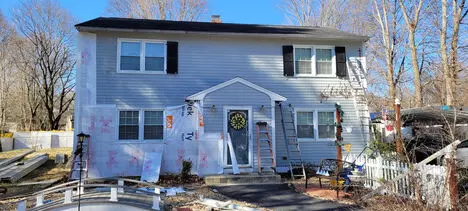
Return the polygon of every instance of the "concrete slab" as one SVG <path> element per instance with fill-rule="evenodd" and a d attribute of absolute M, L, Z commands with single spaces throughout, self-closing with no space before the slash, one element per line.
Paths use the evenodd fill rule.
<path fill-rule="evenodd" d="M 245 185 L 227 186 L 215 187 L 222 194 L 237 200 L 244 201 L 251 203 L 257 204 L 262 207 L 275 210 L 319 210 L 323 211 L 328 210 L 364 210 L 357 206 L 353 205 L 341 204 L 341 203 L 314 198 L 292 191 L 287 184 L 262 184 L 258 185 Z"/>
<path fill-rule="evenodd" d="M 259 184 L 279 184 L 281 183 L 281 179 L 280 175 L 270 174 L 264 174 L 260 175 L 257 173 L 253 173 L 249 174 L 245 174 L 233 175 L 228 174 L 222 175 L 206 176 L 204 180 L 207 185 L 221 186 L 228 185 L 236 185 Z"/>

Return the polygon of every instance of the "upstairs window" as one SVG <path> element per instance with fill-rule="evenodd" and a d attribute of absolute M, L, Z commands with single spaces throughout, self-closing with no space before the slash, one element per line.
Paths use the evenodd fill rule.
<path fill-rule="evenodd" d="M 333 58 L 332 49 L 316 49 L 316 74 L 319 75 L 332 75 L 333 73 Z"/>
<path fill-rule="evenodd" d="M 312 49 L 310 48 L 296 48 L 294 54 L 295 52 L 295 60 L 296 74 L 312 75 Z"/>
<path fill-rule="evenodd" d="M 120 70 L 126 70 L 139 71 L 140 69 L 140 59 L 141 47 L 139 42 L 121 42 L 121 46 L 120 65 Z"/>
<path fill-rule="evenodd" d="M 160 73 L 164 73 L 166 69 L 166 43 L 161 41 L 143 40 L 123 39 L 119 39 L 119 44 L 118 49 L 119 53 L 118 60 L 118 72 L 141 72 Z"/>
<path fill-rule="evenodd" d="M 323 46 L 294 46 L 294 65 L 295 75 L 302 76 L 335 76 L 336 69 L 335 64 L 335 53 L 333 47 Z"/>

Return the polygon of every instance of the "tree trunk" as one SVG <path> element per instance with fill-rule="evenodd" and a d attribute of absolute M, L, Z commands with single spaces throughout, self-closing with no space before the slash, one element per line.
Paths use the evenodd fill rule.
<path fill-rule="evenodd" d="M 446 41 L 447 39 L 447 0 L 442 0 L 442 22 L 440 38 L 440 51 L 444 76 L 445 94 L 445 104 L 448 105 L 453 105 L 452 81 L 451 78 L 450 70 L 448 62 L 447 49 Z"/>
<path fill-rule="evenodd" d="M 422 90 L 420 74 L 418 61 L 417 50 L 415 43 L 415 32 L 410 30 L 409 35 L 409 39 L 411 52 L 412 62 L 412 67 L 414 75 L 414 79 L 415 97 L 415 101 L 416 107 L 422 107 L 423 105 Z"/>

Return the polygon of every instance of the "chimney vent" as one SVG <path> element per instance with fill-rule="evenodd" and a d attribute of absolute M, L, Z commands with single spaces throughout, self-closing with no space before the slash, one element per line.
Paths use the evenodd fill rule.
<path fill-rule="evenodd" d="M 212 15 L 211 18 L 211 23 L 222 23 L 222 20 L 220 19 L 220 15 Z"/>

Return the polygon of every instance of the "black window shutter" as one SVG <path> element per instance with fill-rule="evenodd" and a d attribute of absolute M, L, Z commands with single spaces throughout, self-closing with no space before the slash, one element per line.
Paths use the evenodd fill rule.
<path fill-rule="evenodd" d="M 178 42 L 176 42 L 168 41 L 167 44 L 167 71 L 166 69 L 167 74 L 177 74 L 178 72 Z"/>
<path fill-rule="evenodd" d="M 294 76 L 294 63 L 293 50 L 293 46 L 283 46 L 283 66 L 284 76 Z"/>
<path fill-rule="evenodd" d="M 343 77 L 347 76 L 346 56 L 346 52 L 345 47 L 335 47 L 336 65 L 336 75 L 339 77 Z"/>

